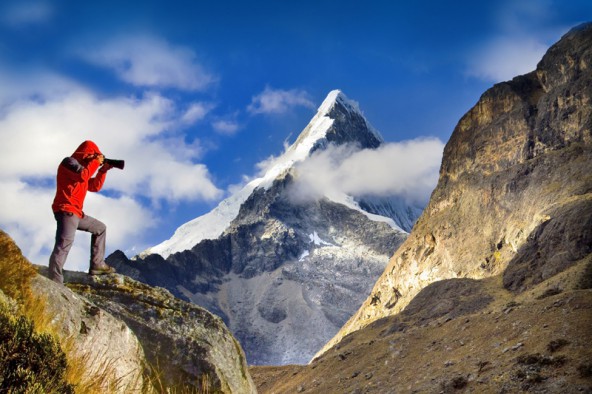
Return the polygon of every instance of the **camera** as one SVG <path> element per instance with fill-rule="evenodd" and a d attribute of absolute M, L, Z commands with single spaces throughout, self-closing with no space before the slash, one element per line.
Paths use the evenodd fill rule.
<path fill-rule="evenodd" d="M 103 163 L 108 164 L 112 167 L 117 168 L 123 170 L 124 168 L 125 162 L 124 160 L 120 160 L 112 159 L 105 158 L 103 162 Z"/>

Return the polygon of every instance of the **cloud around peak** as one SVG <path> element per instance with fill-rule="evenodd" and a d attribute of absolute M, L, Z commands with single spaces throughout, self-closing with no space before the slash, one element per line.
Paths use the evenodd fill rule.
<path fill-rule="evenodd" d="M 343 193 L 355 196 L 398 196 L 404 198 L 408 203 L 422 206 L 426 204 L 437 182 L 444 145 L 438 138 L 420 138 L 413 140 L 384 144 L 378 148 L 361 150 L 354 146 L 330 146 L 324 150 L 315 152 L 310 158 L 296 166 L 295 181 L 291 194 L 296 201 L 318 198 L 322 196 Z"/>

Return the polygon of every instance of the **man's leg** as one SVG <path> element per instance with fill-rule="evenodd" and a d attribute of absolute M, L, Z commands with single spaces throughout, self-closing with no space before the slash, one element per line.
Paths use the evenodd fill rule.
<path fill-rule="evenodd" d="M 80 218 L 73 214 L 68 212 L 59 212 L 55 214 L 57 225 L 54 249 L 53 250 L 49 260 L 49 278 L 55 282 L 63 285 L 63 275 L 62 270 L 70 250 L 74 241 L 76 230 L 77 230 Z"/>
<path fill-rule="evenodd" d="M 89 273 L 94 274 L 116 272 L 113 268 L 106 265 L 104 261 L 106 238 L 106 225 L 100 221 L 88 215 L 86 215 L 79 221 L 78 229 L 92 233 L 91 234 L 90 265 Z"/>

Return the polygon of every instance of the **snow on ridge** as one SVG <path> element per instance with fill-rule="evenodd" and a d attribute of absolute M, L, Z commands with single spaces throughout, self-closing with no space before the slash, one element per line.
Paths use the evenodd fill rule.
<path fill-rule="evenodd" d="M 346 206 L 351 209 L 355 210 L 365 215 L 369 219 L 373 221 L 379 222 L 383 222 L 387 224 L 392 228 L 403 233 L 408 233 L 399 226 L 396 223 L 392 218 L 374 214 L 368 212 L 363 209 L 359 206 L 358 202 L 355 201 L 354 197 L 341 193 L 337 194 L 326 195 L 326 197 L 335 202 Z"/>
<path fill-rule="evenodd" d="M 284 153 L 275 159 L 262 178 L 261 186 L 266 188 L 270 187 L 274 180 L 294 166 L 295 163 L 305 160 L 309 156 L 311 151 L 317 142 L 325 137 L 334 122 L 328 115 L 329 112 L 338 100 L 345 100 L 343 93 L 339 90 L 333 90 L 328 95 L 318 109 L 315 115 L 296 140 Z"/>
<path fill-rule="evenodd" d="M 223 233 L 238 214 L 241 206 L 251 194 L 259 185 L 263 179 L 259 178 L 250 182 L 238 192 L 232 195 L 221 202 L 213 210 L 182 225 L 177 229 L 171 238 L 155 246 L 150 248 L 139 254 L 139 257 L 144 257 L 150 254 L 158 254 L 165 258 L 174 253 L 190 249 L 203 240 L 208 239 L 216 239 Z"/>
<path fill-rule="evenodd" d="M 376 138 L 376 139 L 382 143 L 384 143 L 384 139 L 380 132 L 375 128 L 371 125 L 365 117 L 360 107 L 358 102 L 350 99 L 342 92 L 339 90 L 333 90 L 329 95 L 325 101 L 328 102 L 330 97 L 334 100 L 335 103 L 338 102 L 350 113 L 356 113 L 363 118 L 367 128 Z M 332 102 L 331 105 L 327 105 L 326 114 L 332 107 Z"/>
<path fill-rule="evenodd" d="M 326 246 L 336 246 L 332 244 L 321 239 L 318 234 L 317 231 L 312 232 L 314 233 L 309 234 L 309 238 L 311 243 L 313 243 L 317 246 L 325 245 Z"/>

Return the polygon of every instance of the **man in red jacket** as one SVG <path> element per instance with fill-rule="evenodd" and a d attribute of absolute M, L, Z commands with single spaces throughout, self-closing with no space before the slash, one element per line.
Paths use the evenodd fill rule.
<path fill-rule="evenodd" d="M 91 141 L 85 141 L 79 146 L 71 157 L 66 157 L 58 167 L 57 176 L 57 190 L 52 206 L 57 225 L 55 245 L 49 260 L 49 278 L 58 283 L 63 284 L 63 277 L 62 270 L 69 252 L 74 241 L 76 230 L 91 232 L 91 250 L 89 274 L 94 275 L 114 273 L 115 269 L 104 262 L 106 231 L 105 223 L 83 213 L 83 205 L 87 191 L 98 192 L 103 186 L 107 171 L 111 168 L 109 164 L 103 163 L 104 157 L 95 143 Z M 97 170 L 96 176 L 92 177 Z"/>

